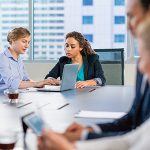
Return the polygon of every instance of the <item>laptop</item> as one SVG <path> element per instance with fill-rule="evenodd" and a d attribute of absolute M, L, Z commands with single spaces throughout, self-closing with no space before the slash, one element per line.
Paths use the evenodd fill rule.
<path fill-rule="evenodd" d="M 37 91 L 48 92 L 58 92 L 74 89 L 75 87 L 77 77 L 78 69 L 79 65 L 77 64 L 67 64 L 65 65 L 64 66 L 62 78 L 62 81 L 60 86 L 47 85 L 43 88 L 37 88 Z"/>

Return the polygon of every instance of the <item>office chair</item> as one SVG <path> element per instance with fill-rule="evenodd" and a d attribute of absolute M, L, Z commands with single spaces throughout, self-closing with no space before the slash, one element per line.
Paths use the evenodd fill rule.
<path fill-rule="evenodd" d="M 101 63 L 104 73 L 104 74 L 106 78 L 106 85 L 124 85 L 124 48 L 114 48 L 112 49 L 94 49 L 96 53 L 97 54 L 99 55 L 99 59 Z"/>

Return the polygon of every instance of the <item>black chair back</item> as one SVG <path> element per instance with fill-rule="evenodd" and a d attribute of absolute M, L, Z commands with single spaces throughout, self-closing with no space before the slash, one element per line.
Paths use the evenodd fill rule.
<path fill-rule="evenodd" d="M 97 55 L 98 53 L 99 57 L 102 67 L 104 71 L 104 74 L 106 78 L 106 85 L 124 85 L 124 49 L 122 48 L 115 48 L 111 49 L 94 49 Z"/>

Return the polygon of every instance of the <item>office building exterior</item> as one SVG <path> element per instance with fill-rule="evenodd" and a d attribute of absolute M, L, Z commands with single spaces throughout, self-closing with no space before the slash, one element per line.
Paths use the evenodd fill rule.
<path fill-rule="evenodd" d="M 35 60 L 55 60 L 64 54 L 64 42 L 65 34 L 72 31 L 78 31 L 84 34 L 85 38 L 91 42 L 93 48 L 97 49 L 100 48 L 114 48 L 114 47 L 126 49 L 127 45 L 127 38 L 125 10 L 125 0 L 106 0 L 104 1 L 98 0 L 40 0 L 33 0 L 33 13 L 34 11 L 33 20 L 33 33 L 32 37 L 34 42 L 33 49 L 33 55 Z M 7 34 L 10 29 L 16 26 L 20 26 L 29 27 L 29 5 L 28 0 L 6 0 L 8 1 L 2 0 L 0 2 L 0 28 L 1 38 L 0 40 L 2 47 L 6 47 L 7 44 L 6 39 Z M 25 59 L 28 59 L 28 55 L 29 54 L 25 55 Z"/>

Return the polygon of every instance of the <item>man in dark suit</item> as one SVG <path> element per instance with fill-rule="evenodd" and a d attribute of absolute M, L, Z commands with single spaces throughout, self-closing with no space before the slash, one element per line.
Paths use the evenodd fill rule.
<path fill-rule="evenodd" d="M 136 89 L 136 93 L 134 101 L 130 111 L 123 117 L 110 123 L 98 124 L 91 127 L 84 127 L 76 123 L 72 124 L 66 131 L 63 135 L 72 141 L 83 139 L 92 139 L 104 137 L 120 135 L 128 132 L 140 125 L 146 120 L 149 118 L 150 114 L 150 88 L 145 76 L 139 72 L 138 68 L 137 68 Z M 149 15 L 150 18 L 150 0 L 129 0 L 128 3 L 127 9 L 128 23 L 128 27 L 132 34 L 135 36 L 135 32 L 136 28 L 140 22 L 144 19 L 144 17 Z"/>

